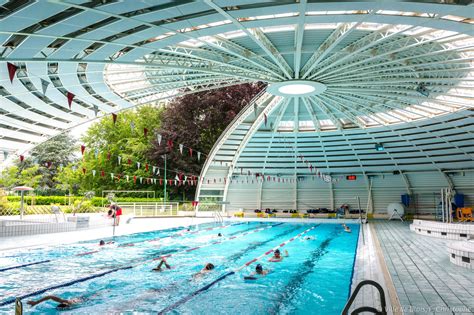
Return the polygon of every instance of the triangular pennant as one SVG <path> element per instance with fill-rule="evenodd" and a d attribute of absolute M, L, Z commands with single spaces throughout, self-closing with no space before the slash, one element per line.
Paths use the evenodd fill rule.
<path fill-rule="evenodd" d="M 156 171 L 156 166 L 152 166 L 152 172 L 154 176 Z"/>
<path fill-rule="evenodd" d="M 143 129 L 144 133 L 144 137 L 147 137 L 148 133 L 148 129 L 146 128 Z"/>
<path fill-rule="evenodd" d="M 193 149 L 191 148 L 189 148 L 189 154 L 191 158 L 193 155 Z"/>
<path fill-rule="evenodd" d="M 122 159 L 120 155 L 117 157 L 118 161 L 118 166 L 119 164 L 120 166 L 121 162 Z"/>
<path fill-rule="evenodd" d="M 129 182 L 129 175 L 124 176 L 126 177 L 126 181 Z"/>
<path fill-rule="evenodd" d="M 140 168 L 141 163 L 139 162 L 137 162 L 136 165 L 137 165 L 137 169 L 141 169 Z"/>
<path fill-rule="evenodd" d="M 82 170 L 82 171 L 85 176 L 86 170 L 87 169 L 83 167 Z"/>
<path fill-rule="evenodd" d="M 9 153 L 6 151 L 3 152 L 4 156 L 4 161 L 7 160 Z"/>
<path fill-rule="evenodd" d="M 20 162 L 23 162 L 24 160 L 24 156 L 22 155 L 19 156 Z"/>
<path fill-rule="evenodd" d="M 173 142 L 170 138 L 167 142 L 167 146 L 169 150 L 172 150 L 173 146 Z"/>
<path fill-rule="evenodd" d="M 73 93 L 69 92 L 67 92 L 67 95 L 66 93 L 69 108 L 71 111 L 71 105 L 73 100 L 75 96 Z"/>
<path fill-rule="evenodd" d="M 264 112 L 264 123 L 266 128 L 267 124 L 267 119 L 268 121 L 267 116 Z"/>
<path fill-rule="evenodd" d="M 39 79 L 41 80 L 41 84 L 43 95 L 45 95 L 48 87 L 50 83 L 50 82 L 43 79 Z"/>
<path fill-rule="evenodd" d="M 197 158 L 199 162 L 201 158 L 201 152 L 198 151 L 197 154 Z"/>
<path fill-rule="evenodd" d="M 130 124 L 130 128 L 132 132 L 134 131 L 135 127 L 135 125 L 133 121 L 131 121 Z"/>
<path fill-rule="evenodd" d="M 95 157 L 96 158 L 97 158 L 99 154 L 99 150 L 97 147 L 94 151 Z"/>
<path fill-rule="evenodd" d="M 132 164 L 132 160 L 130 159 L 128 159 L 128 165 L 131 165 Z"/>
<path fill-rule="evenodd" d="M 162 135 L 161 134 L 157 134 L 157 139 L 158 145 L 161 145 L 162 137 Z"/>
<path fill-rule="evenodd" d="M 81 153 L 83 157 L 84 155 L 84 154 L 86 147 L 85 145 L 81 145 Z"/>
<path fill-rule="evenodd" d="M 113 123 L 115 126 L 117 119 L 117 114 L 113 113 L 112 114 Z"/>
<path fill-rule="evenodd" d="M 9 62 L 7 62 L 7 65 L 9 76 L 11 82 L 11 84 L 13 80 L 16 72 L 18 68 L 17 66 Z"/>
<path fill-rule="evenodd" d="M 92 174 L 94 178 L 96 174 L 96 170 L 92 170 Z"/>
<path fill-rule="evenodd" d="M 181 154 L 183 154 L 183 150 L 184 146 L 183 144 L 179 144 L 180 155 Z"/>
<path fill-rule="evenodd" d="M 110 173 L 112 181 L 114 178 L 114 173 Z"/>
<path fill-rule="evenodd" d="M 144 183 L 143 182 L 143 178 L 141 176 L 140 178 L 140 184 Z"/>
<path fill-rule="evenodd" d="M 146 162 L 145 167 L 145 168 L 148 173 L 149 169 L 149 166 Z"/>
<path fill-rule="evenodd" d="M 105 177 L 105 171 L 103 170 L 101 170 L 101 177 Z"/>
<path fill-rule="evenodd" d="M 99 110 L 98 106 L 97 105 L 93 105 L 93 109 L 95 116 L 96 117 L 97 117 Z"/>
<path fill-rule="evenodd" d="M 133 180 L 134 184 L 136 184 L 137 178 L 137 176 L 133 176 Z"/>
<path fill-rule="evenodd" d="M 107 153 L 107 160 L 109 160 L 110 162 L 111 155 L 110 151 L 108 152 Z"/>

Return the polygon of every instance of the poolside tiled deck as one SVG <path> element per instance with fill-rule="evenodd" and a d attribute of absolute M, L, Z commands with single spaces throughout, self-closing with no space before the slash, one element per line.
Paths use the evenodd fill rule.
<path fill-rule="evenodd" d="M 474 271 L 454 265 L 449 260 L 447 246 L 448 240 L 418 235 L 409 230 L 409 224 L 396 221 L 374 221 L 375 229 L 384 254 L 385 260 L 398 295 L 402 309 L 405 314 L 474 314 Z"/>

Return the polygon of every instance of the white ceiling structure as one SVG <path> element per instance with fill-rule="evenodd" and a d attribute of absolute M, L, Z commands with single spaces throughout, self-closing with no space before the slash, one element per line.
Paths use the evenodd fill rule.
<path fill-rule="evenodd" d="M 202 175 L 232 177 L 245 169 L 254 173 L 303 175 L 311 173 L 306 164 L 297 161 L 301 155 L 323 172 L 332 173 L 421 170 L 474 169 L 474 114 L 473 110 L 474 8 L 471 1 L 320 1 L 294 0 L 270 1 L 228 0 L 176 1 L 92 1 L 74 0 L 14 1 L 0 0 L 0 151 L 19 154 L 57 134 L 107 114 L 145 104 L 157 104 L 175 95 L 243 83 L 261 81 L 268 84 L 267 92 L 263 92 L 239 116 L 223 135 L 210 154 Z M 12 84 L 8 78 L 7 61 L 19 67 Z M 67 92 L 76 94 L 70 110 L 67 101 Z M 377 153 L 373 146 L 381 143 L 386 150 Z M 46 92 L 42 92 L 42 81 L 50 83 Z M 309 89 L 304 93 L 299 88 Z"/>

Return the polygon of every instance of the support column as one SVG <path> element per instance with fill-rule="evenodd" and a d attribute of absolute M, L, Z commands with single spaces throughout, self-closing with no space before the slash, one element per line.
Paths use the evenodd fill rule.
<path fill-rule="evenodd" d="M 330 193 L 330 204 L 331 210 L 334 210 L 335 208 L 335 203 L 334 192 L 332 179 L 329 183 Z M 331 175 L 330 173 L 329 175 Z"/>

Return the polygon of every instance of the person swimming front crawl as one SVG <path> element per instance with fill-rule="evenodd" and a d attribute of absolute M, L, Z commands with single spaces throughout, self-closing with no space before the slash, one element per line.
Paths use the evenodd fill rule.
<path fill-rule="evenodd" d="M 212 263 L 207 263 L 204 267 L 203 269 L 202 269 L 197 273 L 192 276 L 194 278 L 200 277 L 207 273 L 211 272 L 215 267 Z"/>
<path fill-rule="evenodd" d="M 351 233 L 351 229 L 345 224 L 343 224 L 343 229 L 344 227 L 345 232 L 350 233 Z"/>
<path fill-rule="evenodd" d="M 163 271 L 162 268 L 163 263 L 167 269 L 171 269 L 171 267 L 166 261 L 164 257 L 160 262 L 158 266 L 151 270 L 159 272 Z"/>

